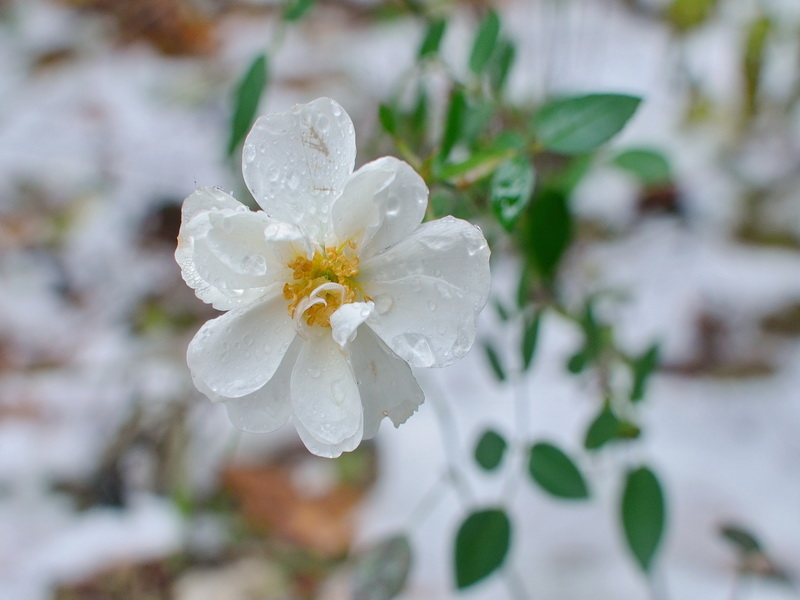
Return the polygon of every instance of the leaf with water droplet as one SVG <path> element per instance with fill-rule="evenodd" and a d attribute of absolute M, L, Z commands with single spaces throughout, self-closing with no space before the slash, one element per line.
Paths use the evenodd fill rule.
<path fill-rule="evenodd" d="M 535 182 L 535 172 L 531 163 L 523 157 L 515 157 L 506 160 L 496 169 L 492 177 L 490 187 L 490 196 L 492 208 L 496 218 L 505 229 L 510 232 L 518 221 L 526 207 L 529 205 Z"/>

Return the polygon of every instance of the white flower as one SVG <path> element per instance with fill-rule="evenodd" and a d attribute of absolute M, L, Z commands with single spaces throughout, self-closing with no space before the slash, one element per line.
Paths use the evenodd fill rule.
<path fill-rule="evenodd" d="M 429 193 L 422 179 L 408 164 L 391 157 L 380 158 L 353 172 L 356 149 L 352 120 L 334 100 L 322 98 L 284 113 L 260 117 L 243 144 L 243 178 L 263 211 L 254 212 L 217 188 L 198 188 L 184 203 L 176 258 L 186 282 L 202 300 L 227 313 L 204 324 L 189 345 L 187 361 L 197 388 L 214 401 L 224 401 L 233 425 L 250 432 L 272 432 L 291 418 L 310 452 L 334 458 L 375 434 L 384 415 L 398 427 L 425 399 L 409 367 L 444 366 L 465 355 L 474 341 L 476 316 L 487 301 L 490 286 L 489 249 L 480 229 L 453 216 L 422 224 Z"/>

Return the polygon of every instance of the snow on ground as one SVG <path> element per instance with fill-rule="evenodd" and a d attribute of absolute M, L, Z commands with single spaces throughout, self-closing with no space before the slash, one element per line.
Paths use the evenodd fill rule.
<path fill-rule="evenodd" d="M 190 481 L 209 488 L 233 434 L 222 409 L 192 392 L 182 355 L 189 337 L 131 339 L 130 322 L 143 298 L 181 288 L 170 248 L 142 248 L 138 241 L 143 222 L 151 212 L 202 185 L 220 185 L 245 197 L 237 172 L 222 161 L 232 83 L 265 43 L 275 46 L 273 80 L 262 110 L 279 110 L 322 94 L 336 97 L 355 118 L 360 142 L 369 137 L 376 101 L 384 98 L 413 59 L 407 40 L 422 35 L 410 20 L 391 21 L 368 28 L 315 20 L 275 43 L 275 25 L 260 18 L 229 17 L 219 27 L 223 47 L 210 60 L 166 59 L 143 45 L 112 47 L 94 22 L 43 0 L 19 0 L 9 5 L 15 16 L 0 27 L 0 221 L 12 214 L 24 220 L 0 231 L 0 340 L 9 340 L 17 350 L 0 376 L 0 408 L 23 414 L 0 422 L 0 597 L 16 600 L 46 599 L 53 582 L 79 578 L 113 562 L 165 555 L 181 546 L 185 524 L 170 501 L 139 492 L 126 510 L 93 508 L 80 513 L 51 483 L 86 478 L 97 468 L 109 439 L 140 402 L 159 419 L 175 397 L 192 396 Z M 634 455 L 613 451 L 585 464 L 596 494 L 591 502 L 576 505 L 550 500 L 524 477 L 519 451 L 497 474 L 478 473 L 468 458 L 478 436 L 489 424 L 518 442 L 550 438 L 577 452 L 584 428 L 596 408 L 588 382 L 566 375 L 563 363 L 579 342 L 573 327 L 552 316 L 545 321 L 535 366 L 529 376 L 508 386 L 496 383 L 479 349 L 448 370 L 417 373 L 429 400 L 402 429 L 385 425 L 378 438 L 380 477 L 358 520 L 361 544 L 399 529 L 411 531 L 415 560 L 408 600 L 452 597 L 451 543 L 458 524 L 470 507 L 510 501 L 515 528 L 510 565 L 536 600 L 644 599 L 648 585 L 626 556 L 614 509 L 623 466 L 645 459 L 659 471 L 669 496 L 669 530 L 657 577 L 673 600 L 733 598 L 735 555 L 716 533 L 721 523 L 738 522 L 757 532 L 778 562 L 800 578 L 800 447 L 796 433 L 800 427 L 800 348 L 795 341 L 765 341 L 747 327 L 735 329 L 733 344 L 776 362 L 775 376 L 723 381 L 666 374 L 656 376 L 643 415 L 647 434 Z M 685 194 L 689 225 L 667 217 L 636 223 L 630 183 L 601 172 L 582 186 L 577 209 L 584 215 L 603 218 L 626 233 L 583 253 L 572 266 L 580 289 L 614 289 L 629 295 L 613 312 L 620 339 L 636 351 L 660 338 L 668 362 L 678 363 L 694 350 L 697 313 L 710 310 L 738 324 L 800 298 L 800 254 L 743 247 L 727 240 L 739 184 L 713 162 L 720 140 L 680 133 L 677 118 L 684 106 L 673 82 L 660 77 L 672 64 L 667 33 L 607 2 L 520 2 L 504 4 L 505 22 L 521 46 L 511 89 L 516 98 L 540 97 L 553 91 L 610 90 L 644 93 L 649 99 L 619 144 L 659 143 L 671 151 Z M 696 72 L 706 74 L 709 93 L 724 100 L 733 88 L 731 45 L 742 19 L 734 10 L 729 21 L 696 35 Z M 741 587 L 738 600 L 767 600 L 799 597 L 786 587 L 755 579 Z M 79 58 L 28 74 L 28 55 L 61 46 L 75 47 Z M 445 47 L 461 65 L 471 33 L 463 14 L 456 18 Z M 468 498 L 440 484 L 449 453 L 472 488 Z M 461 595 L 471 599 L 508 597 L 505 579 L 497 576 Z M 516 275 L 510 258 L 496 257 L 495 293 L 509 295 Z M 266 440 L 244 436 L 244 447 L 274 447 L 294 437 L 286 429 Z M 486 312 L 480 335 L 508 340 Z M 44 253 L 22 239 L 59 246 L 59 253 Z M 528 414 L 520 419 L 515 404 L 520 396 L 530 400 Z M 445 440 L 435 405 L 447 406 Z M 426 513 L 419 508 L 432 487 L 435 491 Z M 21 207 L 21 187 L 34 186 Z"/>

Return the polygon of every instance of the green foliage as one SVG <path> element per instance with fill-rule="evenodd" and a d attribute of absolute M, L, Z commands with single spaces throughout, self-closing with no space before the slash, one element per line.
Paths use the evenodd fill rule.
<path fill-rule="evenodd" d="M 498 467 L 504 457 L 507 447 L 507 442 L 501 435 L 492 430 L 487 430 L 482 435 L 475 449 L 475 460 L 484 470 L 492 470 Z"/>
<path fill-rule="evenodd" d="M 588 450 L 596 450 L 617 437 L 620 432 L 621 425 L 620 421 L 609 407 L 604 407 L 592 422 L 587 430 L 584 440 L 584 447 Z"/>
<path fill-rule="evenodd" d="M 490 11 L 485 17 L 479 27 L 472 48 L 469 60 L 469 67 L 472 72 L 479 75 L 483 72 L 494 52 L 498 39 L 500 28 L 500 21 L 498 16 L 494 11 Z"/>
<path fill-rule="evenodd" d="M 534 115 L 533 124 L 535 134 L 539 142 L 547 149 L 558 153 L 570 155 L 586 153 L 606 142 L 619 133 L 638 108 L 641 99 L 633 96 L 617 94 L 592 94 L 551 101 L 540 108 Z"/>
<path fill-rule="evenodd" d="M 650 186 L 668 183 L 673 179 L 672 170 L 668 161 L 661 153 L 648 149 L 631 149 L 618 154 L 613 160 L 614 165 L 630 173 L 644 185 Z"/>
<path fill-rule="evenodd" d="M 737 548 L 742 555 L 764 554 L 762 545 L 759 541 L 753 534 L 739 526 L 731 524 L 727 524 L 721 527 L 720 532 L 723 537 Z"/>
<path fill-rule="evenodd" d="M 296 21 L 302 18 L 312 8 L 316 1 L 317 0 L 290 0 L 284 5 L 283 14 L 283 19 L 287 21 Z"/>
<path fill-rule="evenodd" d="M 637 562 L 644 571 L 649 571 L 665 527 L 665 502 L 661 485 L 652 471 L 644 466 L 628 472 L 624 487 L 621 504 L 621 513 L 623 529 L 628 546 Z"/>
<path fill-rule="evenodd" d="M 483 346 L 488 360 L 493 372 L 499 381 L 505 381 L 506 375 L 501 359 L 495 348 L 489 342 L 484 342 Z"/>
<path fill-rule="evenodd" d="M 397 116 L 395 110 L 390 106 L 386 104 L 380 104 L 378 109 L 379 113 L 379 121 L 384 130 L 392 136 L 396 136 L 398 131 L 397 120 Z"/>
<path fill-rule="evenodd" d="M 446 19 L 438 19 L 429 23 L 424 37 L 418 52 L 418 57 L 422 59 L 433 55 L 437 54 L 446 29 L 447 23 Z"/>
<path fill-rule="evenodd" d="M 372 547 L 355 561 L 351 577 L 352 589 L 352 599 L 357 600 L 390 600 L 395 597 L 403 590 L 410 570 L 412 558 L 411 547 L 408 538 L 402 535 L 398 535 L 387 539 Z"/>
<path fill-rule="evenodd" d="M 538 340 L 541 317 L 541 312 L 537 311 L 532 318 L 525 320 L 521 349 L 523 364 L 523 368 L 526 372 L 532 363 Z"/>
<path fill-rule="evenodd" d="M 457 534 L 454 548 L 456 584 L 459 589 L 463 589 L 485 578 L 502 566 L 508 552 L 511 536 L 511 522 L 502 507 L 482 510 L 470 514 L 460 527 Z"/>
<path fill-rule="evenodd" d="M 508 231 L 512 230 L 529 204 L 535 181 L 535 173 L 533 167 L 529 161 L 522 157 L 508 158 L 498 166 L 492 177 L 490 185 L 490 198 L 492 209 L 499 223 Z"/>
<path fill-rule="evenodd" d="M 610 334 L 608 329 L 600 324 L 595 317 L 593 300 L 589 299 L 578 322 L 584 334 L 584 344 L 569 360 L 567 366 L 570 373 L 579 373 L 591 363 L 599 358 L 607 344 Z"/>
<path fill-rule="evenodd" d="M 655 343 L 639 357 L 633 360 L 631 366 L 633 377 L 633 383 L 630 398 L 633 403 L 638 402 L 644 398 L 647 383 L 651 375 L 656 369 L 658 365 L 659 355 L 659 346 Z"/>
<path fill-rule="evenodd" d="M 509 40 L 501 38 L 496 45 L 495 51 L 487 67 L 487 72 L 491 86 L 497 93 L 501 92 L 505 86 L 507 79 L 516 56 L 516 46 Z"/>
<path fill-rule="evenodd" d="M 582 473 L 572 459 L 553 444 L 541 442 L 533 445 L 530 451 L 528 467 L 530 475 L 541 488 L 556 497 L 564 499 L 584 499 L 589 497 L 589 490 Z"/>
<path fill-rule="evenodd" d="M 701 25 L 706 22 L 716 9 L 719 0 L 673 0 L 667 11 L 667 17 L 674 27 L 680 31 L 687 31 Z"/>
<path fill-rule="evenodd" d="M 262 93 L 267 83 L 268 72 L 266 55 L 262 54 L 254 59 L 238 86 L 235 98 L 235 106 L 231 124 L 231 131 L 227 150 L 229 157 L 245 137 L 253 123 Z"/>
<path fill-rule="evenodd" d="M 773 23 L 769 18 L 762 16 L 755 19 L 749 26 L 746 39 L 742 67 L 745 84 L 745 109 L 747 114 L 751 116 L 756 113 L 766 47 L 773 29 Z"/>
<path fill-rule="evenodd" d="M 558 190 L 552 189 L 545 189 L 535 195 L 529 214 L 529 223 L 528 240 L 530 256 L 540 275 L 545 279 L 552 279 L 559 263 L 572 238 L 573 232 L 573 218 L 569 209 L 566 196 Z"/>
<path fill-rule="evenodd" d="M 445 126 L 440 146 L 439 158 L 443 161 L 447 159 L 450 153 L 457 143 L 463 136 L 464 125 L 467 118 L 467 102 L 463 89 L 458 87 L 453 90 L 451 95 L 449 107 L 446 118 Z"/>

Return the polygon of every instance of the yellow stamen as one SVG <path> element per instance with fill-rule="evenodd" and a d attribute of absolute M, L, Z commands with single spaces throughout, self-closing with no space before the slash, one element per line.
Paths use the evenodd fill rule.
<path fill-rule="evenodd" d="M 294 317 L 300 302 L 322 285 L 328 283 L 336 283 L 344 287 L 344 292 L 337 290 L 326 290 L 318 293 L 317 297 L 325 302 L 314 304 L 306 309 L 303 315 L 308 325 L 318 325 L 329 328 L 331 316 L 341 305 L 357 301 L 359 295 L 368 301 L 354 279 L 358 274 L 359 257 L 347 249 L 355 250 L 355 245 L 351 240 L 336 247 L 328 247 L 321 250 L 316 250 L 314 255 L 310 260 L 305 256 L 298 256 L 287 265 L 293 271 L 292 282 L 284 285 L 283 292 L 284 298 L 289 301 L 288 312 Z"/>

